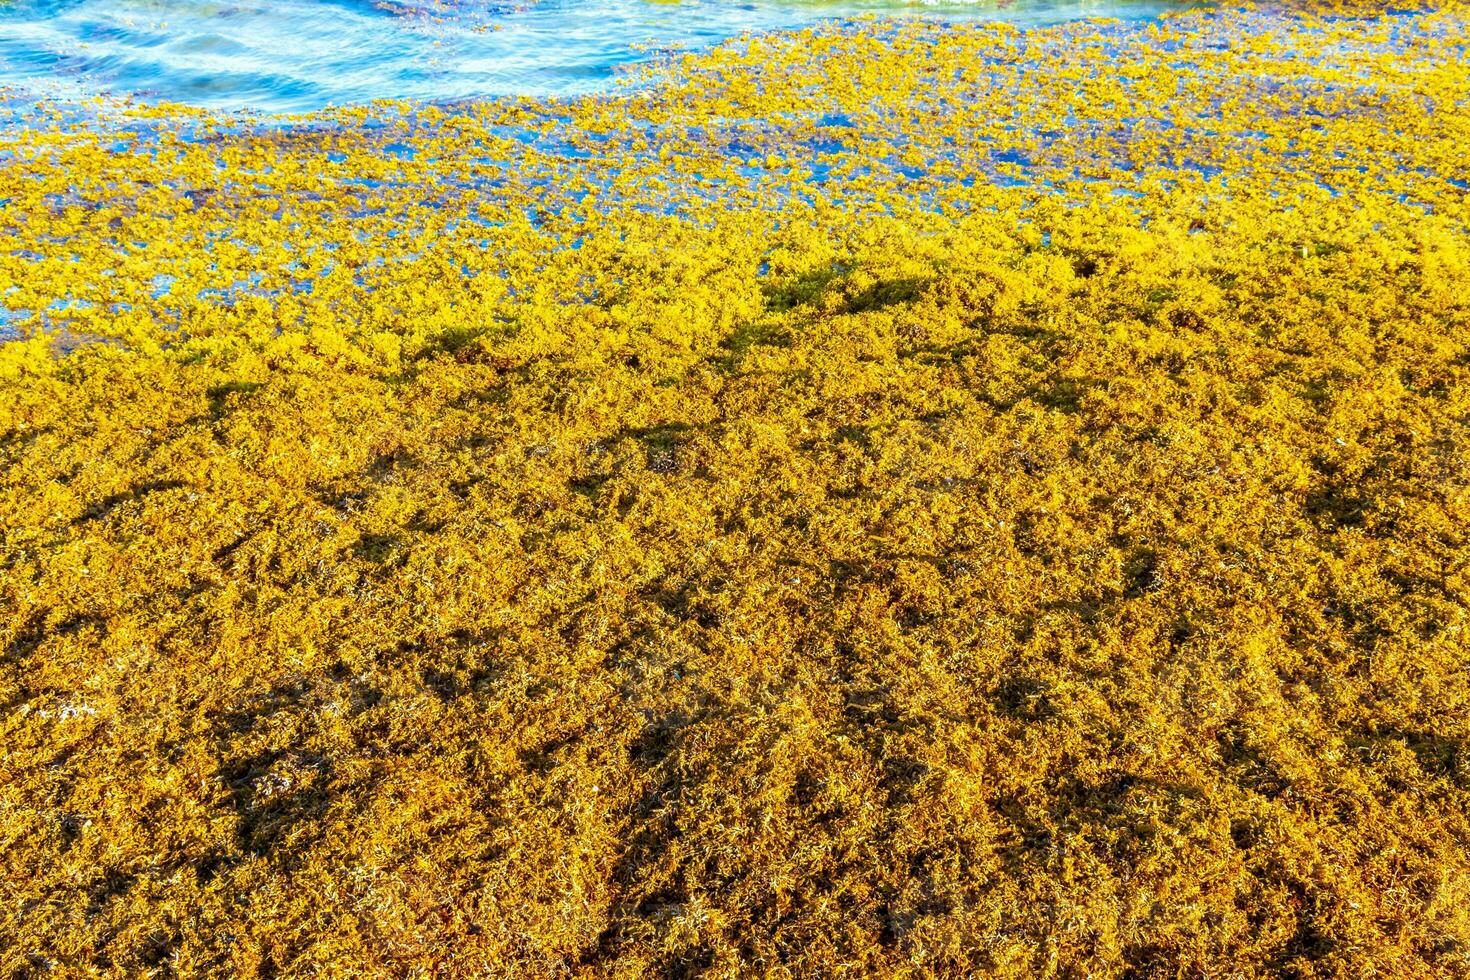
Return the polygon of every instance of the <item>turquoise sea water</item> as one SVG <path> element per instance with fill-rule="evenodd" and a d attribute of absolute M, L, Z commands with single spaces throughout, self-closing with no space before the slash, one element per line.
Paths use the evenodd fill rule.
<path fill-rule="evenodd" d="M 569 96 L 613 87 L 622 68 L 674 50 L 699 48 L 745 32 L 799 28 L 828 18 L 872 14 L 950 19 L 994 19 L 1034 24 L 1090 17 L 1145 18 L 1183 4 L 1157 0 L 975 0 L 968 2 L 903 3 L 892 0 L 693 0 L 547 0 L 502 4 L 487 0 L 9 0 L 0 0 L 0 84 L 29 94 L 67 98 L 103 94 L 180 102 L 212 108 L 288 112 L 394 97 L 442 101 L 493 95 Z"/>

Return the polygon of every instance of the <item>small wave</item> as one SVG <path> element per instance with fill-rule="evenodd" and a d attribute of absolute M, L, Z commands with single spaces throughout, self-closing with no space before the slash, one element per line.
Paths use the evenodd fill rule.
<path fill-rule="evenodd" d="M 1002 19 L 1035 24 L 1098 16 L 1148 17 L 1181 4 L 1160 0 L 794 0 L 684 0 L 674 3 L 641 0 L 114 0 L 0 0 L 0 80 L 43 97 L 61 82 L 86 94 L 141 98 L 217 109 L 297 112 L 384 99 L 455 101 L 499 95 L 566 96 L 613 89 L 626 66 L 657 60 L 659 52 L 698 50 L 745 33 L 799 29 L 827 19 L 874 13 L 945 20 Z"/>

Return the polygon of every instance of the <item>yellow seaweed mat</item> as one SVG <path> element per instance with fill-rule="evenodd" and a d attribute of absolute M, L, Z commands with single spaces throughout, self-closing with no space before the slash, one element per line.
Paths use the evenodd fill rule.
<path fill-rule="evenodd" d="M 11 341 L 0 347 L 0 965 L 12 976 L 1465 976 L 1470 969 L 1470 710 L 1466 625 L 1470 463 L 1470 253 L 1464 151 L 1470 143 L 1466 8 L 1248 8 L 1032 30 L 860 22 L 730 45 L 660 67 L 641 88 L 574 102 L 374 107 L 278 121 L 117 104 L 25 110 L 0 135 L 0 296 Z"/>

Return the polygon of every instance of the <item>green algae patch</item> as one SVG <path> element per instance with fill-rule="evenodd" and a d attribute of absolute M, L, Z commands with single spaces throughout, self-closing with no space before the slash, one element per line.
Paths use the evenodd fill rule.
<path fill-rule="evenodd" d="M 119 106 L 36 119 L 0 138 L 0 302 L 18 339 L 0 347 L 0 965 L 15 976 L 1456 976 L 1470 971 L 1470 542 L 1470 247 L 1461 149 L 1470 139 L 1466 9 L 1440 4 L 1423 12 L 1260 8 L 1038 30 L 869 23 L 739 42 L 671 67 L 651 87 L 611 100 L 374 107 L 284 123 Z"/>

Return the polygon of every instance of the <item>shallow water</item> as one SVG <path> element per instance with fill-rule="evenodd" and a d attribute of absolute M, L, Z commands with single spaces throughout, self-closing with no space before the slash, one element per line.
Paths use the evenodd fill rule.
<path fill-rule="evenodd" d="M 712 0 L 550 0 L 521 4 L 468 0 L 233 0 L 0 0 L 0 84 L 44 96 L 128 95 L 215 108 L 287 112 L 394 97 L 443 101 L 489 95 L 569 96 L 612 87 L 623 68 L 672 49 L 698 48 L 744 32 L 797 28 L 825 19 L 868 13 L 950 19 L 994 19 L 1036 24 L 1088 17 L 1143 18 L 1182 4 L 1159 0 L 976 0 L 970 3 L 904 3 L 891 0 L 845 0 L 793 2 Z"/>

